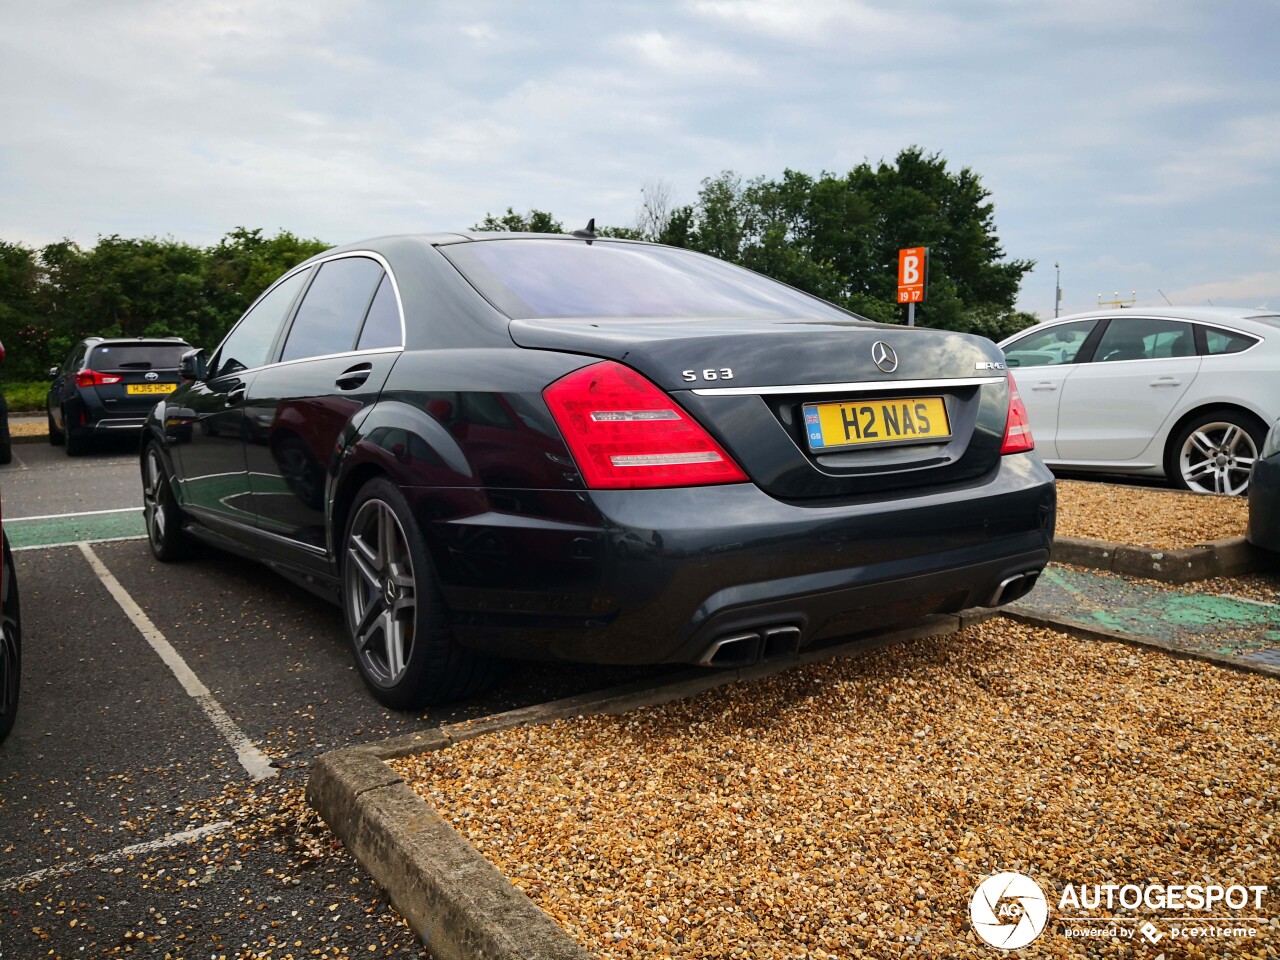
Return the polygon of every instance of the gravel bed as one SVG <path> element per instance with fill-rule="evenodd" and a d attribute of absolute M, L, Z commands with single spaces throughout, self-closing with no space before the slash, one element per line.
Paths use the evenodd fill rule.
<path fill-rule="evenodd" d="M 1245 534 L 1248 517 L 1248 498 L 1198 494 L 1106 483 L 1057 480 L 1058 515 L 1056 532 L 1058 536 L 1098 539 L 1158 549 L 1177 549 Z"/>
<path fill-rule="evenodd" d="M 1083 642 L 997 618 L 957 635 L 810 666 L 619 717 L 590 717 L 499 733 L 393 763 L 394 767 L 475 846 L 591 952 L 599 957 L 997 957 L 970 929 L 967 904 L 979 881 L 996 870 L 1019 870 L 1037 877 L 1055 906 L 1064 883 L 1201 882 L 1271 884 L 1258 916 L 1275 917 L 1280 886 L 1280 718 L 1274 708 L 1280 682 L 1103 643 Z M 1068 940 L 1052 913 L 1044 935 L 1016 956 L 1132 957 L 1145 951 L 1132 942 Z M 1273 921 L 1251 940 L 1178 942 L 1175 956 L 1280 957 L 1280 926 Z"/>
<path fill-rule="evenodd" d="M 43 422 L 23 422 L 19 423 L 10 423 L 10 431 L 11 437 L 31 437 L 40 436 L 47 437 L 48 433 L 47 423 Z"/>

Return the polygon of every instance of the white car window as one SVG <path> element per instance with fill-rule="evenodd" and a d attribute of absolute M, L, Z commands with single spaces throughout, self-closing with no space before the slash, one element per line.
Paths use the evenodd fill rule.
<path fill-rule="evenodd" d="M 1139 317 L 1131 318 L 1113 318 L 1099 341 L 1094 357 L 1094 362 L 1107 362 L 1192 356 L 1196 354 L 1191 324 L 1187 322 Z"/>
<path fill-rule="evenodd" d="M 1046 329 L 1037 330 L 1010 345 L 1004 350 L 1007 366 L 1012 367 L 1023 367 L 1068 364 L 1074 362 L 1077 354 L 1095 325 L 1097 320 L 1083 320 L 1054 325 Z"/>
<path fill-rule="evenodd" d="M 1204 327 L 1207 355 L 1215 355 L 1241 352 L 1256 343 L 1256 339 L 1245 334 L 1209 327 Z"/>

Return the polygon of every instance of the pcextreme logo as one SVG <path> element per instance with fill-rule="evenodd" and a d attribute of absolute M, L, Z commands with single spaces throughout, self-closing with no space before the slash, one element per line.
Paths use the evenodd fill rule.
<path fill-rule="evenodd" d="M 1008 871 L 989 876 L 978 885 L 970 900 L 970 917 L 974 930 L 989 945 L 1005 950 L 1015 950 L 1030 944 L 1043 932 L 1047 922 L 1049 909 L 1047 898 L 1037 882 L 1024 874 Z"/>

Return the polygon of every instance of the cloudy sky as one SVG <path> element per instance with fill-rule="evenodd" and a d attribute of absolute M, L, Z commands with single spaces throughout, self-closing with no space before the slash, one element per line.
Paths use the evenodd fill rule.
<path fill-rule="evenodd" d="M 992 193 L 1006 254 L 1039 262 L 1024 284 L 1020 306 L 1046 316 L 1053 311 L 1054 262 L 1061 262 L 1065 310 L 1136 291 L 1139 304 L 1179 302 L 1280 306 L 1280 3 L 1189 0 L 961 0 L 948 4 L 897 0 L 732 0 L 383 2 L 343 0 L 44 0 L 5 3 L 0 32 L 0 239 L 40 245 L 66 236 L 91 245 L 99 235 L 168 236 L 203 246 L 240 224 L 342 242 L 383 233 L 468 228 L 490 211 L 546 209 L 567 223 L 632 225 L 645 181 L 665 180 L 678 202 L 692 202 L 702 179 L 729 168 L 746 176 L 838 172 L 917 144 L 979 174 Z"/>

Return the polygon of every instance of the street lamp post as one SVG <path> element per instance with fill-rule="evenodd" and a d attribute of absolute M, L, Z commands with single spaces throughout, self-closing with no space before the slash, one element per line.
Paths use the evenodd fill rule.
<path fill-rule="evenodd" d="M 1054 317 L 1058 319 L 1062 296 L 1060 284 L 1060 264 L 1055 261 L 1055 302 Z"/>

